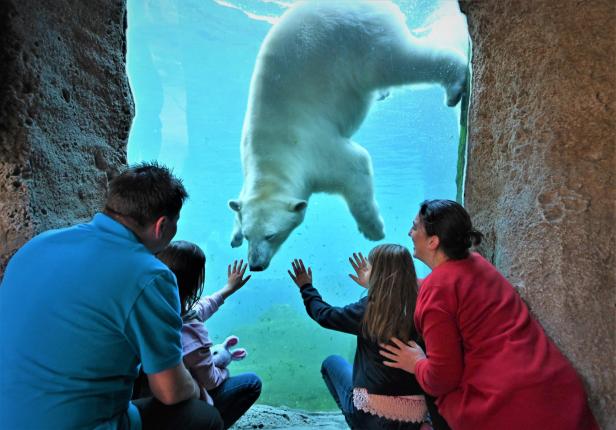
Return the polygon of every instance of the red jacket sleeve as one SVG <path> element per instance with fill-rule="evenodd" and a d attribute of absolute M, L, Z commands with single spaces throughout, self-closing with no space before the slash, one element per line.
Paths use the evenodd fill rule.
<path fill-rule="evenodd" d="M 417 309 L 419 310 L 417 323 L 421 330 L 425 342 L 427 359 L 418 362 L 416 368 L 416 377 L 423 390 L 434 396 L 441 396 L 456 389 L 460 384 L 464 367 L 463 356 L 463 345 L 457 322 L 457 301 L 455 292 L 436 285 L 431 285 Z"/>

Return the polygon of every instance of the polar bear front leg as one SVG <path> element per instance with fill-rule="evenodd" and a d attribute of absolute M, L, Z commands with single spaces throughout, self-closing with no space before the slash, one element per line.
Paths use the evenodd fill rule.
<path fill-rule="evenodd" d="M 243 236 L 241 227 L 241 223 L 239 219 L 239 215 L 237 213 L 234 218 L 234 223 L 232 232 L 231 237 L 231 246 L 235 248 L 241 246 L 243 242 Z"/>
<path fill-rule="evenodd" d="M 375 241 L 381 240 L 385 237 L 384 226 L 384 222 L 379 212 L 378 207 L 373 194 L 371 178 L 364 178 L 365 180 L 363 191 L 358 193 L 350 192 L 344 195 L 350 210 L 358 225 L 358 229 L 367 239 Z"/>
<path fill-rule="evenodd" d="M 368 239 L 375 241 L 383 239 L 385 236 L 383 219 L 380 215 L 377 203 L 374 196 L 372 166 L 370 156 L 364 148 L 355 143 L 350 142 L 350 161 L 352 169 L 346 170 L 347 174 L 344 180 L 343 195 L 349 207 L 351 213 L 357 222 L 359 231 Z"/>

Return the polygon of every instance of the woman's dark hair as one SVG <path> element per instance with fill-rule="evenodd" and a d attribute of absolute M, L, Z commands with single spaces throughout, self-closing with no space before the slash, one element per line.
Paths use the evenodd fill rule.
<path fill-rule="evenodd" d="M 173 241 L 165 248 L 157 254 L 157 257 L 168 266 L 171 271 L 175 274 L 177 281 L 181 306 L 181 311 L 182 315 L 187 314 L 199 299 L 204 288 L 206 256 L 200 247 L 193 243 L 186 241 Z"/>
<path fill-rule="evenodd" d="M 402 246 L 394 244 L 386 244 L 375 247 L 370 253 L 368 259 L 372 267 L 369 280 L 367 308 L 362 321 L 362 334 L 376 342 L 388 342 L 392 337 L 396 337 L 405 342 L 415 337 L 413 319 L 417 297 L 417 281 L 415 269 L 412 257 L 408 249 Z"/>
<path fill-rule="evenodd" d="M 179 178 L 175 177 L 167 167 L 152 162 L 138 164 L 128 168 L 110 181 L 109 188 L 105 204 L 105 210 L 112 213 L 129 217 L 143 227 L 163 216 L 173 217 L 178 215 L 188 194 Z"/>
<path fill-rule="evenodd" d="M 473 228 L 469 214 L 459 203 L 449 200 L 427 200 L 421 203 L 419 214 L 420 219 L 428 236 L 437 236 L 439 239 L 440 247 L 448 258 L 456 260 L 466 258 L 469 254 L 469 250 L 471 246 L 475 246 L 480 244 L 483 237 L 483 234 Z"/>

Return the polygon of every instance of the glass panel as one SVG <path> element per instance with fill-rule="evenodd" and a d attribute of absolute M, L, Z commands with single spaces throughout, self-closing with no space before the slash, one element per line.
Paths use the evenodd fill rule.
<path fill-rule="evenodd" d="M 243 182 L 239 146 L 253 65 L 262 40 L 287 5 L 278 1 L 234 0 L 128 0 L 128 71 L 136 105 L 136 115 L 129 138 L 128 162 L 156 160 L 170 166 L 182 178 L 191 196 L 183 209 L 176 238 L 197 242 L 207 255 L 206 295 L 216 291 L 225 284 L 227 263 L 247 256 L 246 243 L 240 248 L 229 247 L 234 214 L 226 202 L 238 196 Z M 362 237 L 342 198 L 334 195 L 316 194 L 310 199 L 305 221 L 289 236 L 266 271 L 254 273 L 247 286 L 231 297 L 206 324 L 215 343 L 234 333 L 248 352 L 246 360 L 231 364 L 231 372 L 254 371 L 265 381 L 260 403 L 316 410 L 336 409 L 320 377 L 320 362 L 329 354 L 338 353 L 353 361 L 355 338 L 323 329 L 307 317 L 299 293 L 287 274 L 292 258 L 300 257 L 313 268 L 315 285 L 330 304 L 343 305 L 359 299 L 364 292 L 347 277 L 351 270 L 347 258 L 355 251 L 367 252 L 377 244 Z M 444 90 L 438 86 L 394 88 L 384 100 L 375 102 L 362 126 L 352 139 L 368 149 L 373 160 L 375 193 L 386 227 L 386 241 L 411 246 L 407 233 L 420 202 L 427 198 L 456 198 L 460 105 L 452 109 L 444 105 Z M 448 14 L 460 14 L 454 0 L 399 0 L 399 4 L 415 34 L 421 37 L 429 26 Z M 464 51 L 467 47 L 466 30 L 455 40 Z M 419 277 L 427 275 L 427 268 L 416 260 Z"/>

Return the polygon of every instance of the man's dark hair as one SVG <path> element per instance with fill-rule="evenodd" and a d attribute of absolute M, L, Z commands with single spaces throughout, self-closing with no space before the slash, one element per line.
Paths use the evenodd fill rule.
<path fill-rule="evenodd" d="M 469 248 L 480 244 L 483 236 L 481 233 L 473 228 L 469 214 L 461 205 L 454 201 L 448 200 L 426 200 L 420 204 L 419 216 L 428 236 L 438 236 L 440 243 L 440 247 L 447 256 L 451 259 L 461 259 L 466 258 L 469 254 Z"/>
<path fill-rule="evenodd" d="M 170 169 L 155 162 L 149 162 L 131 166 L 110 181 L 108 194 L 105 205 L 105 211 L 118 215 L 129 217 L 142 227 L 151 223 L 162 216 L 174 217 L 178 215 L 188 194 L 183 185 L 181 180 L 173 175 Z"/>

